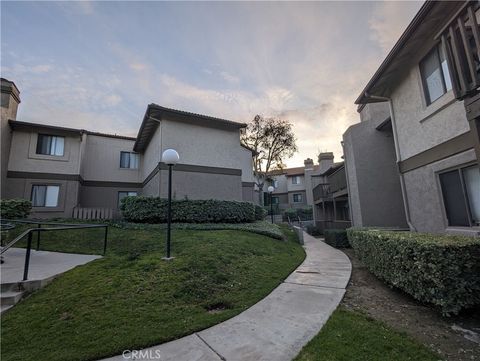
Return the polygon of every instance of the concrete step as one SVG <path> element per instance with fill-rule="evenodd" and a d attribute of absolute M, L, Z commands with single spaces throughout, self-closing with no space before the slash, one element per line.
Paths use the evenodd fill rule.
<path fill-rule="evenodd" d="M 13 282 L 11 283 L 2 283 L 0 286 L 0 291 L 3 295 L 4 292 L 16 291 L 20 291 L 25 290 L 20 282 Z"/>
<path fill-rule="evenodd" d="M 0 314 L 2 314 L 14 306 L 12 305 L 1 305 L 0 308 Z"/>
<path fill-rule="evenodd" d="M 12 306 L 19 302 L 25 293 L 22 291 L 10 291 L 8 292 L 2 292 L 0 296 L 0 305 L 5 306 L 12 305 Z"/>

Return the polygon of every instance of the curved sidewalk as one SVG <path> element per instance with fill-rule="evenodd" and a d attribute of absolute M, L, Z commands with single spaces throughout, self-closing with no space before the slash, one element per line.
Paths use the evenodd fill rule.
<path fill-rule="evenodd" d="M 160 355 L 160 360 L 191 361 L 216 361 L 223 360 L 260 361 L 288 361 L 295 357 L 304 345 L 318 333 L 342 299 L 351 274 L 351 263 L 344 253 L 304 233 L 304 246 L 307 256 L 303 263 L 281 284 L 265 298 L 242 313 L 228 320 L 204 330 L 170 342 L 143 350 L 140 360 L 158 360 L 155 356 Z M 133 360 L 132 354 L 125 357 L 121 355 L 104 360 L 113 361 Z"/>

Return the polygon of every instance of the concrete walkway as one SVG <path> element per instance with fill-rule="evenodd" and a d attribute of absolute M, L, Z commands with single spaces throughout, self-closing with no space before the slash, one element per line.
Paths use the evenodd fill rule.
<path fill-rule="evenodd" d="M 101 258 L 101 256 L 91 255 L 86 255 L 32 250 L 31 253 L 28 277 L 29 281 L 38 280 L 46 280 L 63 273 L 77 266 L 85 264 L 95 259 Z M 21 282 L 23 277 L 26 249 L 20 248 L 11 248 L 4 253 L 4 258 L 5 262 L 0 266 L 1 272 L 1 284 L 7 283 Z"/>
<path fill-rule="evenodd" d="M 177 340 L 143 350 L 135 359 L 150 360 L 158 360 L 157 354 L 161 356 L 159 360 L 194 361 L 240 360 L 245 361 L 287 361 L 295 357 L 306 343 L 317 334 L 341 301 L 351 274 L 351 265 L 347 255 L 304 233 L 304 245 L 307 255 L 305 261 L 279 286 L 265 298 L 239 315 L 212 327 Z M 134 354 L 106 359 L 110 361 L 122 361 L 133 358 Z"/>

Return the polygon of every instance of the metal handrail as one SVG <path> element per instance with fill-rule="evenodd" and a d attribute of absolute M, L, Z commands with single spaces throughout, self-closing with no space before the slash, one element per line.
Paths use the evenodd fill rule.
<path fill-rule="evenodd" d="M 37 232 L 37 250 L 39 249 L 40 235 L 41 232 L 56 231 L 77 229 L 96 228 L 105 228 L 104 239 L 103 255 L 107 254 L 106 253 L 108 232 L 108 225 L 100 224 L 77 224 L 67 225 L 63 227 L 40 228 L 40 224 L 58 224 L 65 225 L 61 223 L 50 223 L 46 222 L 42 223 L 25 221 L 17 221 L 20 223 L 25 223 L 29 224 L 33 223 L 38 224 L 38 228 L 32 228 L 28 229 L 23 232 L 13 240 L 0 250 L 0 255 L 2 255 L 9 249 L 18 242 L 28 235 L 26 255 L 25 258 L 24 274 L 23 281 L 28 280 L 28 272 L 30 260 L 30 256 L 32 243 L 32 236 L 33 232 Z"/>

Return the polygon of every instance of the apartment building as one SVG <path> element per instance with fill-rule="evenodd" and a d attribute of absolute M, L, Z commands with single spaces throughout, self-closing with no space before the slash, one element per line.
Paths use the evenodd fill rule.
<path fill-rule="evenodd" d="M 255 201 L 251 151 L 240 144 L 240 131 L 247 124 L 167 108 L 154 104 L 148 106 L 137 136 L 131 137 L 99 133 L 87 130 L 23 122 L 15 119 L 21 93 L 13 82 L 1 79 L 1 131 L 2 135 L 1 184 L 2 198 L 24 198 L 32 201 L 32 216 L 45 218 L 58 217 L 70 217 L 80 214 L 79 210 L 88 209 L 91 217 L 91 210 L 102 210 L 101 215 L 106 217 L 118 215 L 118 207 L 122 198 L 126 196 L 139 195 L 166 197 L 167 166 L 160 161 L 163 150 L 170 148 L 176 149 L 180 156 L 180 162 L 174 167 L 173 182 L 173 194 L 176 199 L 215 199 Z"/>
<path fill-rule="evenodd" d="M 349 128 L 343 138 L 351 213 L 354 226 L 385 226 L 402 228 L 407 227 L 413 231 L 442 233 L 447 232 L 475 235 L 480 233 L 480 97 L 478 89 L 480 84 L 480 5 L 478 1 L 442 2 L 427 1 L 420 10 L 357 99 L 361 122 Z"/>

